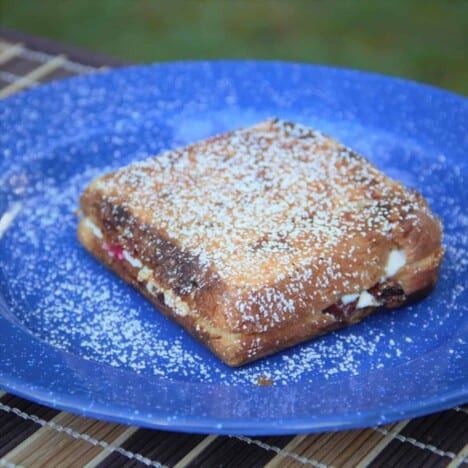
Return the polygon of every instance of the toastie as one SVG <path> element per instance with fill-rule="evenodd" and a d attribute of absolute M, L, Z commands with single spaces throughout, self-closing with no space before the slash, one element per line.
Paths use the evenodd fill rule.
<path fill-rule="evenodd" d="M 82 216 L 78 230 L 79 240 L 89 252 L 144 295 L 164 314 L 181 325 L 229 366 L 239 366 L 336 329 L 356 323 L 376 310 L 399 307 L 427 295 L 435 285 L 443 255 L 441 223 L 420 194 L 387 177 L 365 158 L 326 135 L 301 125 L 277 119 L 271 119 L 138 162 L 95 179 L 81 195 Z"/>

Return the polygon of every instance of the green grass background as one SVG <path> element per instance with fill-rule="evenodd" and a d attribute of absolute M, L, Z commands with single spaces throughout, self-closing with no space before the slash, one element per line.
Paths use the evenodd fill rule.
<path fill-rule="evenodd" d="M 185 59 L 237 58 L 277 59 L 335 65 L 405 77 L 439 86 L 463 94 L 468 94 L 468 0 L 425 1 L 415 0 L 172 0 L 0 0 L 0 25 L 64 42 L 134 62 L 152 62 Z"/>

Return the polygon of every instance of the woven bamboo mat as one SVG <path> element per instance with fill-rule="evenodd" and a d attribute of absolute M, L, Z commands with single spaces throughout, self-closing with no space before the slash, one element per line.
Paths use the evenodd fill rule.
<path fill-rule="evenodd" d="M 192 467 L 295 467 L 305 465 L 320 467 L 451 467 L 468 466 L 468 405 L 428 416 L 367 429 L 305 435 L 261 437 L 197 435 L 145 429 L 100 421 L 49 408 L 0 391 L 0 466 L 51 467 L 81 466 L 92 467 L 124 466 L 129 467 L 149 466 Z M 95 72 L 103 68 L 124 65 L 122 62 L 47 41 L 0 29 L 0 99 L 22 90 L 65 77 Z"/>

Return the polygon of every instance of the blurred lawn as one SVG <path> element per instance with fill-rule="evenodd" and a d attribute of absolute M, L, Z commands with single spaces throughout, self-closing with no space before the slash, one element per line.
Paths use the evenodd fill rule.
<path fill-rule="evenodd" d="M 405 77 L 432 84 L 468 95 L 468 0 L 425 1 L 421 0 L 229 0 L 62 0 L 0 0 L 0 25 L 39 35 L 135 62 L 149 62 L 185 59 L 224 58 L 248 58 L 289 60 L 343 66 Z"/>

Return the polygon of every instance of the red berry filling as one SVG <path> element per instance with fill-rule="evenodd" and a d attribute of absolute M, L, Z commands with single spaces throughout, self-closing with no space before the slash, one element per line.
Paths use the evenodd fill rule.
<path fill-rule="evenodd" d="M 110 244 L 106 242 L 103 242 L 102 247 L 103 249 L 107 251 L 109 255 L 119 261 L 124 259 L 124 254 L 123 256 L 124 249 L 121 245 L 115 244 Z"/>

